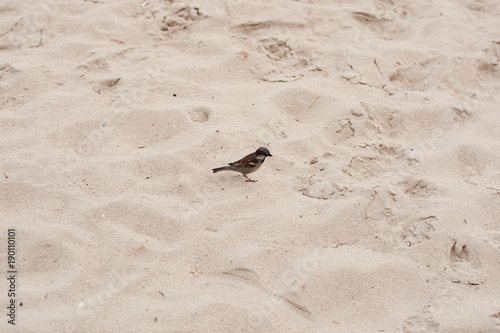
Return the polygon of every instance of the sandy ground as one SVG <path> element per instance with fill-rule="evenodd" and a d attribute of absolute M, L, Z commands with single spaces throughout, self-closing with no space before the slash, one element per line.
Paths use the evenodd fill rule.
<path fill-rule="evenodd" d="M 264 1 L 131 1 L 34 1 L 3 0 L 0 5 L 0 217 L 3 267 L 7 267 L 7 228 L 16 228 L 16 330 L 26 332 L 116 332 L 121 331 L 226 332 L 500 332 L 500 7 L 497 0 L 433 1 Z M 249 184 L 237 173 L 211 173 L 211 169 L 239 159 L 263 145 L 274 155 L 251 177 L 259 181 Z M 7 328 L 8 280 L 1 279 L 2 331 Z"/>

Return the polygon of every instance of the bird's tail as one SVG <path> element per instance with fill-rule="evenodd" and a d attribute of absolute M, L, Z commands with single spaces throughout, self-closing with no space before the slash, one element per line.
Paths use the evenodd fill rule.
<path fill-rule="evenodd" d="M 222 171 L 227 170 L 227 167 L 219 167 L 221 168 L 217 168 L 213 169 L 213 173 L 216 173 Z"/>

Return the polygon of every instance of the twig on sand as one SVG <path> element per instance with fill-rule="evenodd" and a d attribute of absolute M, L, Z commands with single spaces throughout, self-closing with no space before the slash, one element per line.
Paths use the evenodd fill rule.
<path fill-rule="evenodd" d="M 320 95 L 316 96 L 310 105 L 309 108 L 312 108 L 314 104 L 319 98 L 321 96 L 318 96 Z"/>
<path fill-rule="evenodd" d="M 147 239 L 146 242 L 135 251 L 134 254 L 136 253 L 144 247 L 144 246 L 148 241 Z"/>
<path fill-rule="evenodd" d="M 374 63 L 378 70 L 380 74 L 383 74 L 377 62 L 376 58 L 374 58 Z"/>

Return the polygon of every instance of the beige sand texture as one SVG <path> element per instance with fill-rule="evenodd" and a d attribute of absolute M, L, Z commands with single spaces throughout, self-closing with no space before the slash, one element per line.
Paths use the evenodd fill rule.
<path fill-rule="evenodd" d="M 0 5 L 0 211 L 2 254 L 1 267 L 6 267 L 7 228 L 16 228 L 18 272 L 17 331 L 26 332 L 500 332 L 500 6 L 497 0 L 390 1 L 264 0 L 245 1 L 109 0 L 3 0 Z M 273 153 L 248 184 L 240 174 L 226 172 L 214 174 L 210 170 L 238 159 L 264 145 Z M 6 279 L 0 285 L 2 309 L 8 304 Z M 0 330 L 11 328 L 3 311 Z"/>

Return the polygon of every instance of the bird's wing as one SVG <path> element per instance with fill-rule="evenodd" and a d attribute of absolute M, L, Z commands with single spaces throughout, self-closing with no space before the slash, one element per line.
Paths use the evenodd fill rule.
<path fill-rule="evenodd" d="M 234 166 L 248 167 L 252 167 L 258 164 L 258 159 L 256 158 L 255 157 L 253 153 L 252 153 L 235 162 L 231 163 L 229 163 L 229 165 Z"/>

